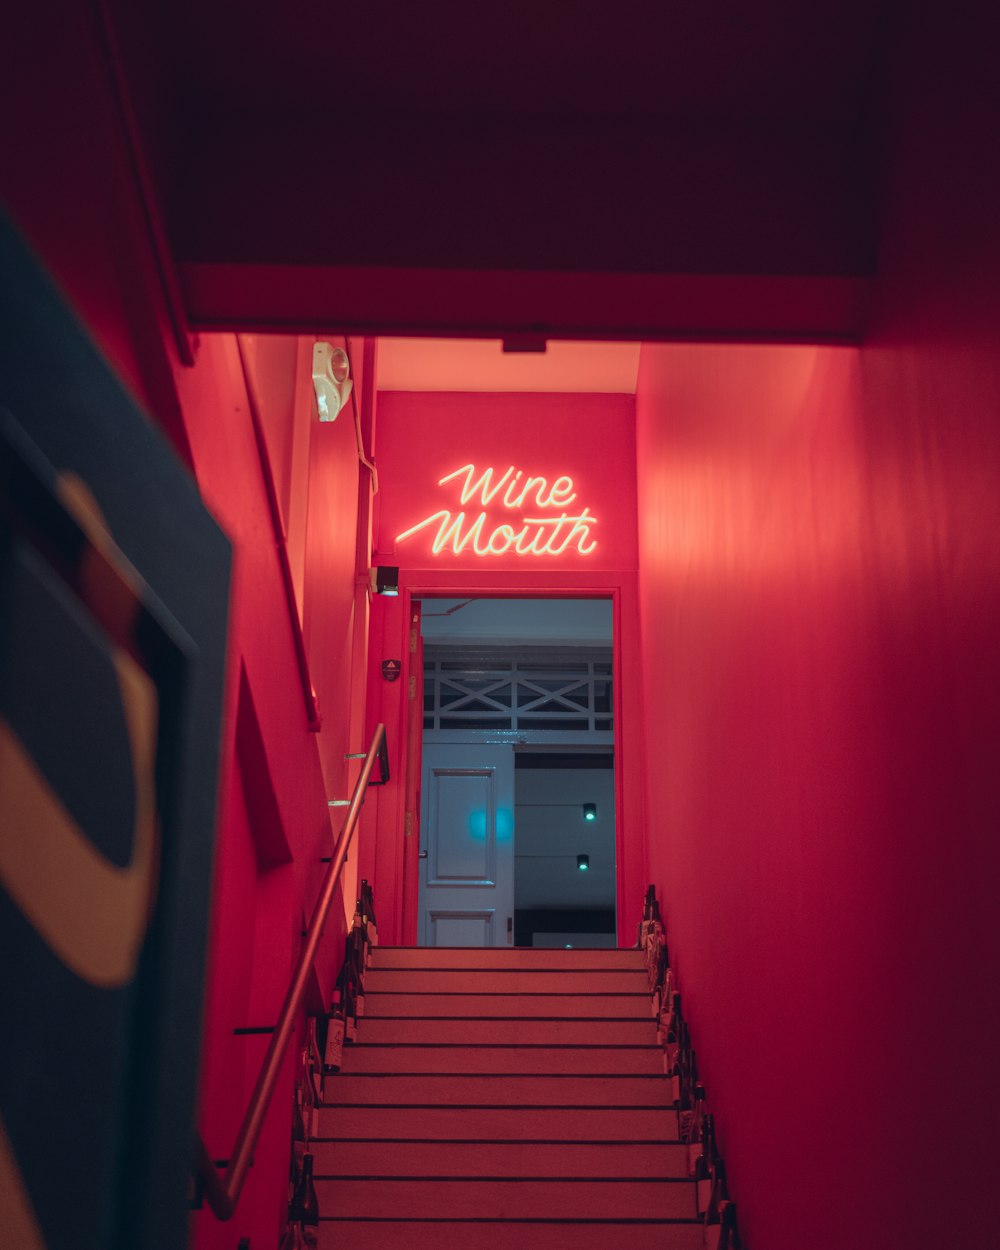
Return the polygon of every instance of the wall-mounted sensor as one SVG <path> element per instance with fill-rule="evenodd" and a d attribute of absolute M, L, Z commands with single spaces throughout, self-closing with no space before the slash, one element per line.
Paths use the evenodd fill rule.
<path fill-rule="evenodd" d="M 596 820 L 597 812 L 597 805 L 593 802 L 587 802 L 583 804 L 583 817 L 586 822 L 593 822 Z"/>
<path fill-rule="evenodd" d="M 577 864 L 578 870 L 583 871 L 589 870 L 590 863 L 588 854 L 577 854 Z"/>
<path fill-rule="evenodd" d="M 353 383 L 350 377 L 350 363 L 347 354 L 343 349 L 326 342 L 315 342 L 313 349 L 312 377 L 317 403 L 317 413 L 321 422 L 333 422 L 351 394 Z"/>
<path fill-rule="evenodd" d="M 372 593 L 387 596 L 399 596 L 399 566 L 375 566 L 370 571 Z"/>

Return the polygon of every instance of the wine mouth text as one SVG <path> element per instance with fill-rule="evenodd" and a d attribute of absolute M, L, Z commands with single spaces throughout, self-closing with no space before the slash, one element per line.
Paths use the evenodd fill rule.
<path fill-rule="evenodd" d="M 443 476 L 436 485 L 445 489 L 458 485 L 458 508 L 440 508 L 396 536 L 396 542 L 403 542 L 427 530 L 434 534 L 430 550 L 435 555 L 447 552 L 487 557 L 512 553 L 518 556 L 555 557 L 573 551 L 588 557 L 598 548 L 594 532 L 598 521 L 587 506 L 579 506 L 573 479 L 563 475 L 553 479 L 529 474 L 513 465 L 500 474 L 492 465 L 479 472 L 474 464 L 467 464 Z"/>

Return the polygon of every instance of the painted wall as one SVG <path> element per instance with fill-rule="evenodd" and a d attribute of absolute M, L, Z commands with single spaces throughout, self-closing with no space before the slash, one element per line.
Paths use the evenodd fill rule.
<path fill-rule="evenodd" d="M 606 596 L 611 599 L 619 668 L 616 673 L 619 840 L 618 892 L 620 933 L 632 941 L 644 887 L 644 846 L 635 833 L 643 821 L 639 741 L 641 728 L 636 577 L 634 419 L 631 395 L 492 394 L 385 392 L 379 394 L 377 454 L 380 488 L 376 501 L 375 560 L 400 567 L 400 599 L 375 602 L 370 657 L 369 718 L 388 724 L 393 780 L 366 809 L 367 833 L 375 858 L 371 866 L 384 898 L 402 898 L 403 854 L 399 844 L 405 818 L 405 732 L 409 668 L 409 596 L 580 597 Z M 412 924 L 401 915 L 385 918 L 379 913 L 380 940 L 411 940 Z M 382 659 L 401 658 L 403 679 L 390 685 L 380 677 Z M 434 540 L 460 516 L 457 544 L 453 533 L 434 554 Z M 545 477 L 544 487 L 535 482 L 527 499 L 517 502 L 528 477 Z M 556 527 L 559 516 L 583 516 L 575 537 L 571 521 Z M 440 479 L 471 464 L 476 468 L 441 485 Z M 408 538 L 398 537 L 430 516 L 434 520 Z M 470 528 L 484 512 L 483 527 L 466 543 Z M 509 548 L 522 534 L 526 555 Z M 523 473 L 519 480 L 503 476 L 510 467 Z M 495 474 L 484 484 L 481 474 L 492 466 Z"/>
<path fill-rule="evenodd" d="M 164 431 L 185 461 L 189 458 L 179 406 L 172 386 L 170 360 L 173 349 L 170 322 L 118 103 L 109 76 L 99 21 L 88 6 L 45 0 L 32 10 L 9 14 L 0 54 L 0 106 L 11 121 L 0 136 L 0 197 L 13 220 L 42 261 L 117 374 Z"/>
<path fill-rule="evenodd" d="M 1000 1040 L 994 1003 L 1000 948 L 996 917 L 1000 676 L 1000 427 L 998 185 L 992 153 L 997 118 L 987 42 L 971 42 L 956 22 L 910 30 L 890 91 L 879 283 L 869 333 L 862 350 L 686 347 L 644 349 L 637 396 L 641 594 L 648 719 L 650 870 L 665 899 L 672 951 L 748 1244 L 770 1249 L 987 1244 L 996 1236 L 987 1178 L 997 1167 L 996 1056 Z"/>
<path fill-rule="evenodd" d="M 340 821 L 331 820 L 326 799 L 345 797 L 353 780 L 345 754 L 360 747 L 349 740 L 359 472 L 353 424 L 348 418 L 322 426 L 313 417 L 309 368 L 310 342 L 259 343 L 246 356 L 276 476 L 288 484 L 282 496 L 307 512 L 303 523 L 285 529 L 300 536 L 290 553 L 303 587 L 301 610 L 310 674 L 324 717 L 319 733 L 310 730 L 250 408 L 246 378 L 235 337 L 224 335 L 203 338 L 197 368 L 178 377 L 196 472 L 204 497 L 235 543 L 227 766 L 220 822 L 212 951 L 208 979 L 205 1062 L 200 1123 L 213 1155 L 224 1158 L 234 1139 L 267 1039 L 235 1034 L 233 1030 L 275 1023 L 303 931 Z M 234 1224 L 220 1225 L 207 1210 L 196 1217 L 196 1246 L 230 1248 L 235 1235 L 252 1235 L 266 1245 L 276 1239 L 287 1196 L 290 1103 L 295 1051 L 292 1047 Z M 355 860 L 323 943 L 313 1007 L 326 1005 L 342 950 L 345 913 L 353 901 Z"/>

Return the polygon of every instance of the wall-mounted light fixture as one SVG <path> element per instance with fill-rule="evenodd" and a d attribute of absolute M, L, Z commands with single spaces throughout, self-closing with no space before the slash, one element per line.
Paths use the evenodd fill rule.
<path fill-rule="evenodd" d="M 583 805 L 583 817 L 586 822 L 592 822 L 596 821 L 597 813 L 597 805 L 593 802 L 585 802 Z"/>
<path fill-rule="evenodd" d="M 313 347 L 312 378 L 316 396 L 318 417 L 321 422 L 333 422 L 346 403 L 353 389 L 353 383 L 350 377 L 350 361 L 344 350 L 327 342 L 316 342 Z"/>
<path fill-rule="evenodd" d="M 579 871 L 588 871 L 590 866 L 589 854 L 577 854 L 577 865 Z"/>
<path fill-rule="evenodd" d="M 371 583 L 371 589 L 373 593 L 386 596 L 399 596 L 399 566 L 377 566 L 370 569 Z"/>

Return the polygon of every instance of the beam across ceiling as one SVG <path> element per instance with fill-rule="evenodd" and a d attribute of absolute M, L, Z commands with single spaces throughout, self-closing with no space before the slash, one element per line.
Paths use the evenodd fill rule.
<path fill-rule="evenodd" d="M 307 333 L 333 327 L 360 334 L 500 338 L 517 329 L 543 339 L 605 339 L 631 341 L 782 342 L 841 343 L 857 341 L 863 329 L 869 283 L 865 277 L 756 277 L 530 272 L 190 263 L 182 265 L 179 275 L 194 330 L 248 330 Z"/>

